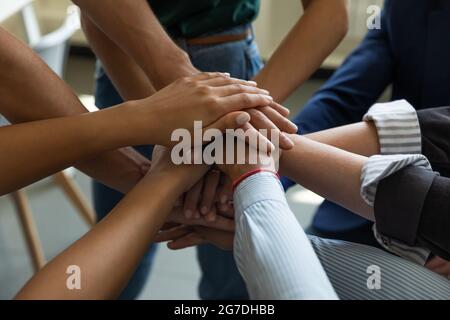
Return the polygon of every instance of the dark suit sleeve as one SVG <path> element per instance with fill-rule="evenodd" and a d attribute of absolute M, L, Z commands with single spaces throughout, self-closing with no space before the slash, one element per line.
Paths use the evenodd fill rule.
<path fill-rule="evenodd" d="M 385 6 L 381 16 L 383 28 L 376 30 L 370 30 L 358 48 L 350 55 L 336 72 L 310 100 L 299 115 L 293 120 L 299 127 L 300 135 L 360 121 L 369 108 L 376 102 L 392 80 L 393 68 L 393 60 L 388 33 L 387 14 L 388 6 Z"/>
<path fill-rule="evenodd" d="M 419 121 L 422 133 L 423 153 L 429 159 L 434 170 L 438 170 L 440 174 L 416 167 L 408 167 L 382 180 L 378 186 L 375 202 L 375 213 L 377 228 L 381 234 L 401 241 L 412 246 L 424 246 L 434 253 L 450 261 L 450 200 L 449 156 L 450 152 L 450 107 L 431 109 L 418 112 Z"/>

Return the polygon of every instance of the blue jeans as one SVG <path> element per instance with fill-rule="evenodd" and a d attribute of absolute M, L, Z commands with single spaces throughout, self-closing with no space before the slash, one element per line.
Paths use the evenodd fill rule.
<path fill-rule="evenodd" d="M 183 39 L 176 40 L 177 44 L 188 53 L 194 66 L 198 69 L 205 72 L 213 71 L 226 72 L 230 73 L 234 78 L 251 79 L 259 72 L 263 65 L 254 39 L 252 37 L 246 40 L 216 45 L 187 45 Z M 197 255 L 202 273 L 199 289 L 199 294 L 202 299 L 247 299 L 248 297 L 245 285 L 235 265 L 232 253 L 220 250 L 211 245 L 203 245 L 198 247 Z M 148 253 L 144 258 L 139 267 L 121 296 L 125 299 L 133 299 L 138 295 L 146 281 L 150 271 L 155 253 L 156 247 L 151 245 Z M 119 104 L 122 100 L 109 79 L 99 65 L 96 80 L 96 103 L 99 108 L 104 108 Z M 121 194 L 94 181 L 94 204 L 100 219 L 104 217 L 122 198 Z M 239 34 L 245 32 L 249 25 L 233 28 L 216 34 Z M 142 146 L 137 148 L 141 153 L 150 158 L 152 146 Z"/>

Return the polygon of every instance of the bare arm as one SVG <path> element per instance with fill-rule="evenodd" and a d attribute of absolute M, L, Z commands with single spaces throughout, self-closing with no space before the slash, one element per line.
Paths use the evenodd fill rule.
<path fill-rule="evenodd" d="M 172 41 L 159 22 L 146 0 L 102 0 L 102 6 L 98 5 L 98 1 L 86 0 L 73 0 L 88 18 L 119 47 L 132 58 L 147 76 L 150 81 L 157 90 L 162 88 L 179 78 L 199 72 L 193 67 L 187 54 Z"/>
<path fill-rule="evenodd" d="M 0 29 L 0 69 L 9 71 L 0 73 L 0 111 L 11 123 L 19 123 L 45 119 L 75 115 L 88 112 L 71 90 L 63 81 L 46 66 L 44 62 L 27 47 L 4 30 Z M 76 164 L 78 168 L 94 178 L 122 192 L 128 191 L 142 176 L 140 167 L 149 165 L 149 161 L 130 148 L 125 148 L 120 150 L 110 151 L 97 155 L 92 159 Z"/>
<path fill-rule="evenodd" d="M 266 66 L 255 79 L 260 86 L 270 91 L 276 101 L 283 101 L 300 85 L 311 76 L 313 72 L 317 70 L 328 55 L 335 49 L 347 32 L 348 22 L 346 4 L 346 0 L 302 0 L 303 5 L 305 10 L 303 15 L 295 25 L 269 60 Z"/>
<path fill-rule="evenodd" d="M 126 146 L 148 144 L 173 145 L 171 138 L 173 130 L 182 128 L 193 132 L 195 120 L 202 119 L 204 127 L 213 128 L 223 131 L 227 128 L 236 128 L 246 124 L 249 120 L 249 115 L 240 110 L 268 103 L 269 99 L 261 89 L 246 85 L 242 80 L 234 79 L 222 75 L 202 73 L 194 77 L 181 80 L 165 88 L 147 99 L 126 102 L 122 105 L 97 112 L 25 123 L 0 128 L 0 150 L 8 157 L 0 157 L 0 190 L 3 194 L 26 185 L 73 164 L 75 162 L 95 158 L 96 154 Z M 189 110 L 184 117 L 177 117 L 180 113 Z"/>
<path fill-rule="evenodd" d="M 100 60 L 104 69 L 117 89 L 121 96 L 125 100 L 131 100 L 142 99 L 154 94 L 156 90 L 145 73 L 132 57 L 124 51 L 104 33 L 83 13 L 81 19 L 83 31 L 96 55 Z"/>
<path fill-rule="evenodd" d="M 357 213 L 370 220 L 374 220 L 373 208 L 369 207 L 360 196 L 360 184 L 361 170 L 368 157 L 379 153 L 380 149 L 377 131 L 373 122 L 362 122 L 326 130 L 304 136 L 292 136 L 296 146 L 291 150 L 283 153 L 280 165 L 281 173 L 287 176 L 296 182 L 328 199 L 337 203 Z"/>
<path fill-rule="evenodd" d="M 361 122 L 339 127 L 338 127 L 305 135 L 309 139 L 341 149 L 353 153 L 368 157 L 375 155 L 380 153 L 380 145 L 376 127 L 373 122 Z"/>
<path fill-rule="evenodd" d="M 157 232 L 161 227 L 177 198 L 208 169 L 198 165 L 190 167 L 170 165 L 170 152 L 165 149 L 163 154 L 154 155 L 154 165 L 149 173 L 119 204 L 104 220 L 83 237 L 53 260 L 28 282 L 15 299 L 112 299 L 117 297 L 129 279 Z M 81 290 L 69 290 L 66 286 L 67 277 L 66 270 L 71 265 L 79 266 L 81 273 Z"/>

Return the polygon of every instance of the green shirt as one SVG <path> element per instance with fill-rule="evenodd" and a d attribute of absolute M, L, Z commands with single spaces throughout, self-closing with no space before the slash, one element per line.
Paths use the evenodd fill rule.
<path fill-rule="evenodd" d="M 256 18 L 259 12 L 260 0 L 147 0 L 161 23 L 172 35 L 190 38 L 195 37 L 208 32 L 220 30 L 251 22 Z"/>

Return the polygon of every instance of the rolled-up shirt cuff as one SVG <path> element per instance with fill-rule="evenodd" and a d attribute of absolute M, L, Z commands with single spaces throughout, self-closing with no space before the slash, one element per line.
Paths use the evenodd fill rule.
<path fill-rule="evenodd" d="M 237 219 L 240 214 L 244 212 L 247 208 L 260 201 L 275 200 L 275 201 L 286 202 L 286 200 L 283 188 L 278 177 L 271 173 L 267 172 L 260 172 L 247 178 L 236 187 L 233 200 Z"/>
<path fill-rule="evenodd" d="M 375 199 L 380 181 L 409 166 L 422 167 L 432 172 L 431 166 L 428 160 L 425 156 L 417 154 L 413 155 L 403 155 L 377 155 L 370 157 L 362 169 L 361 178 L 361 196 L 369 206 L 374 207 Z"/>
<path fill-rule="evenodd" d="M 379 141 L 381 154 L 385 155 L 396 154 L 420 154 L 422 149 L 421 131 L 416 110 L 405 100 L 392 101 L 394 102 L 374 104 L 363 118 L 364 121 L 373 121 L 377 130 Z"/>
<path fill-rule="evenodd" d="M 395 239 L 388 237 L 378 232 L 378 230 L 375 223 L 373 227 L 373 232 L 375 237 L 377 241 L 384 249 L 403 258 L 418 264 L 424 266 L 428 260 L 432 252 L 426 248 L 418 246 L 411 246 L 404 243 Z"/>

